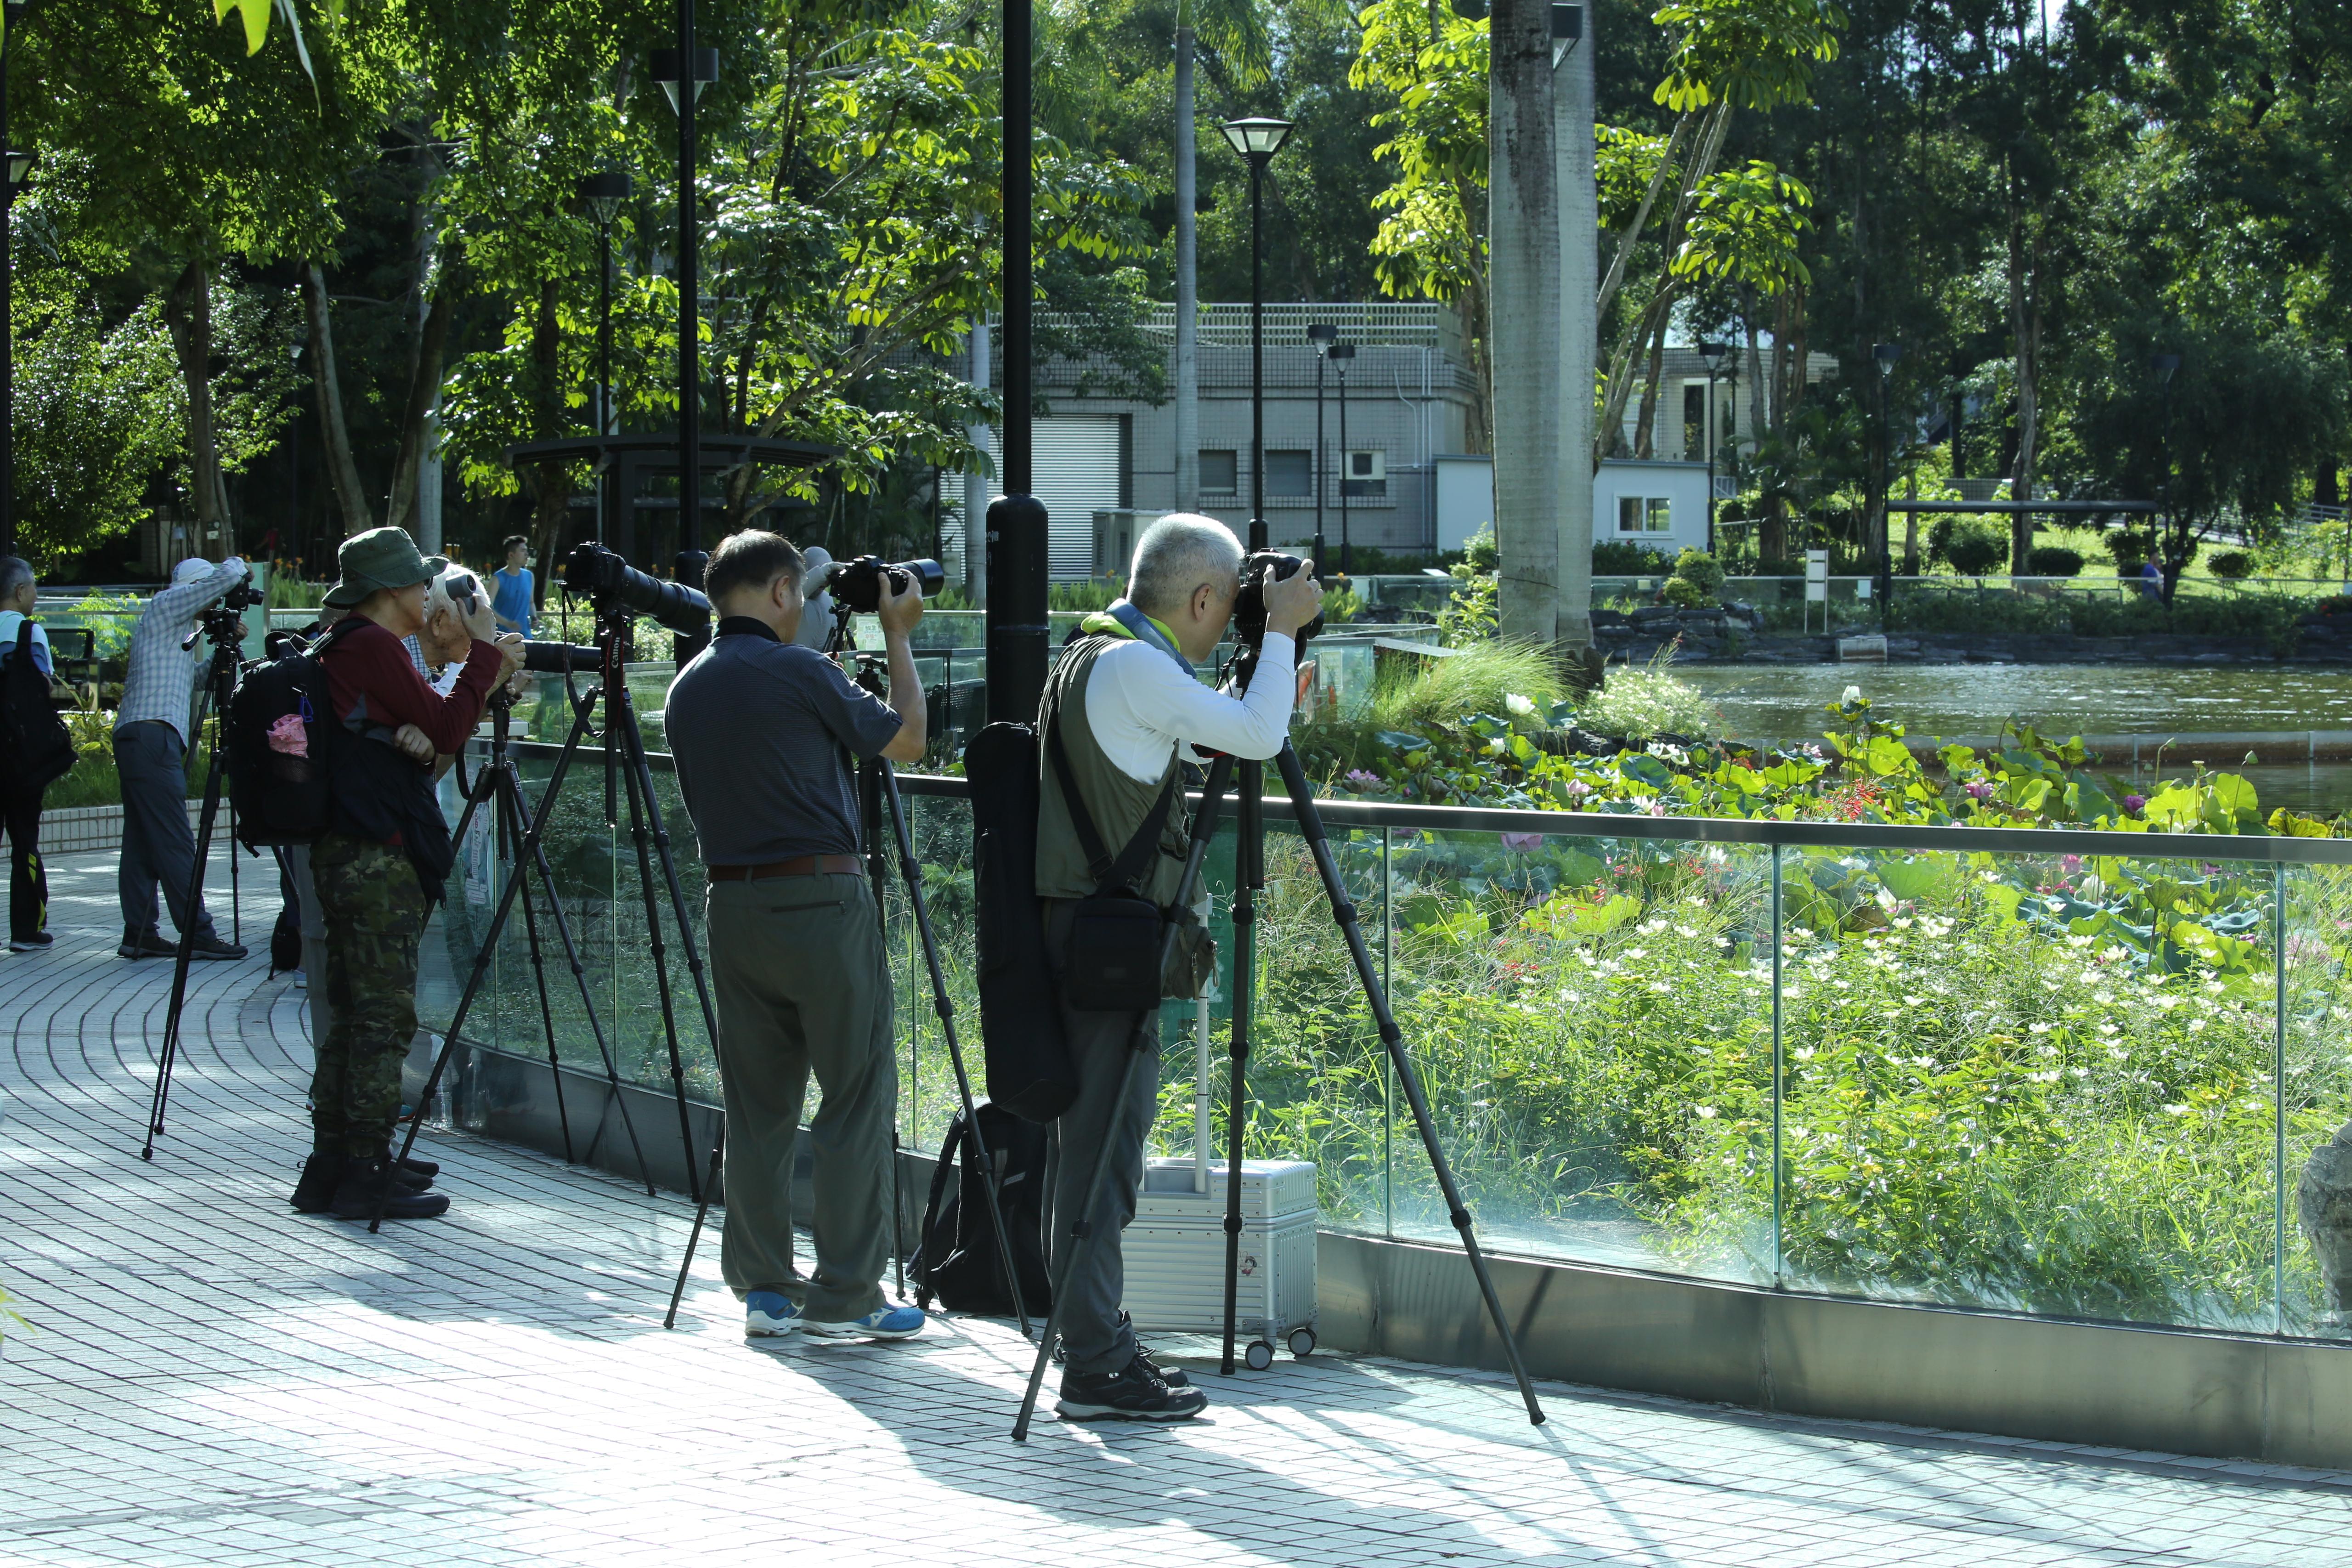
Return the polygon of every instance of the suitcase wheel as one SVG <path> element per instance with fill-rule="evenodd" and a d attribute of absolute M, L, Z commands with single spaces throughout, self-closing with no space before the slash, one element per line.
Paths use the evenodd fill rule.
<path fill-rule="evenodd" d="M 1251 1342 L 1246 1349 L 1244 1357 L 1246 1364 L 1251 1371 L 1265 1371 L 1270 1367 L 1274 1360 L 1275 1347 L 1268 1342 L 1261 1339 Z"/>
<path fill-rule="evenodd" d="M 1311 1353 L 1318 1344 L 1313 1328 L 1302 1326 L 1292 1331 L 1287 1339 L 1287 1345 L 1296 1358 L 1304 1359 Z"/>

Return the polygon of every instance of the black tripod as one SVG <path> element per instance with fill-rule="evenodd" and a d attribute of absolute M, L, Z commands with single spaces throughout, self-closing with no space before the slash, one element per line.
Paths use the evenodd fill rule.
<path fill-rule="evenodd" d="M 1416 1072 L 1409 1058 L 1328 842 L 1310 786 L 1287 741 L 1276 761 L 1300 827 L 1312 850 L 1327 900 L 1347 941 L 1358 978 L 1421 1137 L 1533 1425 L 1545 1420 L 1442 1146 Z M 1232 1028 L 1223 1345 L 1221 1373 L 1233 1373 L 1243 1158 L 1246 1119 L 1245 1081 L 1254 978 L 1251 962 L 1255 889 L 1264 886 L 1262 763 L 1244 762 L 1238 806 L 1237 888 L 1233 909 L 1236 950 Z M 1107 1172 L 1108 1138 L 1087 1179 L 1087 1198 L 1071 1223 L 1071 1245 L 1054 1278 L 1054 1302 L 1013 1433 L 1015 1441 L 1025 1439 L 1053 1346 L 1055 1326 L 1070 1274 L 1093 1240 L 1089 1220 Z M 1235 761 L 1220 754 L 1210 768 L 1174 908 L 1191 903 Z M 1146 1013 L 1137 1015 L 1115 1106 L 1124 1106 L 1142 1054 Z M 1163 971 L 1175 939 L 1172 924 L 1162 947 Z"/>
<path fill-rule="evenodd" d="M 585 983 L 584 972 L 570 937 L 543 846 L 544 835 L 564 783 L 598 707 L 603 705 L 607 820 L 616 826 L 615 768 L 626 795 L 655 974 L 691 1195 L 699 1201 L 703 1192 L 696 1175 L 682 1057 L 668 982 L 668 964 L 653 880 L 653 858 L 658 855 L 683 952 L 711 1040 L 718 1035 L 702 959 L 677 873 L 667 831 L 654 795 L 650 768 L 625 676 L 630 612 L 599 604 L 595 613 L 601 670 L 599 684 L 573 700 L 574 720 L 533 819 L 525 804 L 510 759 L 490 771 L 509 778 L 511 788 L 502 791 L 525 827 L 518 858 L 536 866 L 550 899 L 616 1100 L 620 1096 L 616 1069 Z M 494 955 L 497 940 L 525 882 L 520 868 L 503 891 L 425 1084 L 413 1108 L 399 1158 L 406 1159 Z M 636 1150 L 650 1196 L 655 1189 L 640 1149 Z M 381 1227 L 381 1206 L 369 1228 Z"/>
<path fill-rule="evenodd" d="M 861 764 L 861 797 L 864 801 L 869 871 L 879 917 L 886 873 L 877 805 L 886 805 L 905 883 L 925 957 L 935 1008 L 957 1082 L 971 1168 L 986 1173 L 990 1200 L 988 1207 L 1000 1262 L 1024 1339 L 1031 1331 L 1000 1199 L 1004 1171 L 987 1148 L 979 1125 L 971 1082 L 961 1047 L 936 936 L 930 921 L 919 860 L 893 767 L 887 759 L 875 758 Z M 704 1184 L 705 1191 L 678 1273 L 665 1326 L 672 1328 L 708 1213 L 709 1191 L 717 1185 L 723 1161 L 723 1121 Z M 893 1250 L 900 1269 L 899 1293 L 903 1298 L 903 1249 L 897 1235 L 903 1215 L 898 1197 L 898 1163 L 893 1116 Z M 836 608 L 836 625 L 826 651 L 836 652 L 845 642 L 846 622 L 854 611 L 845 604 Z M 870 690 L 872 683 L 870 666 L 860 673 Z"/>
<path fill-rule="evenodd" d="M 206 714 L 216 717 L 209 744 L 207 775 L 194 860 L 175 956 L 173 982 L 142 1159 L 152 1162 L 155 1139 L 163 1132 L 167 1101 L 180 1039 L 186 989 L 210 842 L 221 803 L 224 782 L 224 735 L 229 700 L 236 684 L 245 626 L 237 611 L 218 606 L 205 611 L 198 628 L 183 646 L 190 647 L 200 635 L 210 642 L 213 649 L 205 679 L 205 700 L 196 715 L 197 733 L 202 735 Z M 230 860 L 233 877 L 236 867 L 233 847 Z"/>

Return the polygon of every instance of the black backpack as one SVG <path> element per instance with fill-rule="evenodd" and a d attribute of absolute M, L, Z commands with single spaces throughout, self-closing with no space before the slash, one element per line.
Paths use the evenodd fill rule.
<path fill-rule="evenodd" d="M 72 770 L 78 756 L 69 730 L 50 700 L 50 680 L 33 661 L 34 622 L 28 617 L 20 622 L 16 643 L 0 658 L 0 782 L 12 793 L 29 794 L 46 787 Z"/>
<path fill-rule="evenodd" d="M 332 812 L 327 750 L 338 738 L 321 654 L 341 626 L 307 645 L 290 637 L 277 644 L 276 657 L 247 666 L 229 701 L 226 741 L 231 800 L 237 816 L 237 838 L 253 848 L 314 844 L 329 828 Z M 299 725 L 280 729 L 289 717 Z"/>
<path fill-rule="evenodd" d="M 922 1222 L 919 1251 L 908 1259 L 908 1271 L 918 1283 L 918 1304 L 928 1310 L 933 1299 L 950 1310 L 1002 1317 L 1013 1317 L 1015 1306 L 1006 1288 L 989 1215 L 987 1176 L 971 1155 L 965 1117 L 959 1112 L 943 1139 Z M 1046 1129 L 984 1100 L 976 1106 L 982 1138 L 1003 1173 L 999 1194 L 1024 1308 L 1034 1319 L 1050 1310 L 1050 1279 L 1045 1258 Z"/>
<path fill-rule="evenodd" d="M 968 744 L 964 756 L 973 820 L 978 984 L 988 1099 L 998 1108 L 1037 1122 L 1051 1121 L 1074 1103 L 1077 1091 L 1048 957 L 1035 878 L 1040 789 L 1038 741 L 1034 726 L 1000 722 L 988 725 Z"/>

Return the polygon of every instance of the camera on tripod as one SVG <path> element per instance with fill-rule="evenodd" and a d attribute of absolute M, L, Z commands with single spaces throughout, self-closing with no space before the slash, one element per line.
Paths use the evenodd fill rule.
<path fill-rule="evenodd" d="M 1242 583 L 1233 616 L 1238 640 L 1255 655 L 1261 649 L 1268 621 L 1265 590 L 1272 582 L 1288 580 L 1307 564 L 1300 557 L 1272 551 L 1258 551 L 1246 555 L 1242 565 Z M 1299 649 L 1324 626 L 1320 612 L 1297 631 L 1294 641 Z"/>
<path fill-rule="evenodd" d="M 684 584 L 659 580 L 631 567 L 624 557 L 590 540 L 576 545 L 567 561 L 565 582 L 570 592 L 586 595 L 593 601 L 600 615 L 619 609 L 647 616 L 673 633 L 698 635 L 708 629 L 711 604 L 702 593 Z"/>
<path fill-rule="evenodd" d="M 878 556 L 867 555 L 833 564 L 823 582 L 814 585 L 816 591 L 830 591 L 836 603 L 856 613 L 873 613 L 879 608 L 886 578 L 892 593 L 903 593 L 910 581 L 918 585 L 924 598 L 939 595 L 945 584 L 944 569 L 937 560 L 922 559 L 887 564 Z"/>
<path fill-rule="evenodd" d="M 221 599 L 199 611 L 198 623 L 181 641 L 182 651 L 193 649 L 200 637 L 217 647 L 241 645 L 245 637 L 244 611 L 263 604 L 266 596 L 255 584 L 249 571 Z"/>

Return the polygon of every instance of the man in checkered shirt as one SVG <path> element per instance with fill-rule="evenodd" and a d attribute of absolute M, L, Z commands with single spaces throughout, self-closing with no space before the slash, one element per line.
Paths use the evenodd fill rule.
<path fill-rule="evenodd" d="M 245 948 L 219 940 L 200 893 L 190 905 L 190 883 L 195 868 L 195 841 L 187 823 L 185 761 L 196 687 L 205 656 L 201 647 L 182 647 L 204 610 L 226 595 L 248 573 L 245 562 L 233 556 L 217 564 L 194 558 L 178 563 L 170 585 L 154 595 L 137 624 L 128 651 L 128 674 L 112 738 L 125 809 L 118 888 L 126 932 L 117 953 L 127 958 L 170 957 L 177 951 L 158 931 L 158 882 L 178 931 L 193 934 L 192 954 L 197 959 L 236 960 L 246 957 Z"/>

